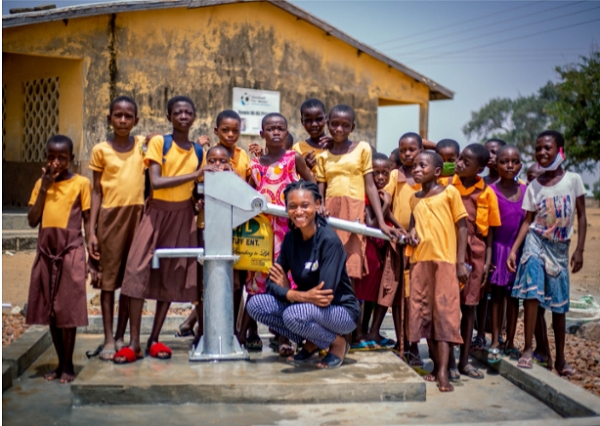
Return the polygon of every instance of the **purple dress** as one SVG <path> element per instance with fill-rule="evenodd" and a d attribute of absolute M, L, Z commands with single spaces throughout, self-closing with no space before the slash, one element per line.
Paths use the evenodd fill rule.
<path fill-rule="evenodd" d="M 509 290 L 512 288 L 516 274 L 508 271 L 506 263 L 511 250 L 525 216 L 525 212 L 522 208 L 522 204 L 526 189 L 526 185 L 520 184 L 521 196 L 518 201 L 509 201 L 498 189 L 495 183 L 490 186 L 497 196 L 501 220 L 501 226 L 494 229 L 492 253 L 492 263 L 496 268 L 491 275 L 490 282 L 494 285 L 504 287 Z"/>

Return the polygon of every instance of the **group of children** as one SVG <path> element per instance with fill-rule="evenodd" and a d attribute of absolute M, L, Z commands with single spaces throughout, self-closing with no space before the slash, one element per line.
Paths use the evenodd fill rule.
<path fill-rule="evenodd" d="M 301 121 L 309 137 L 291 146 L 286 117 L 276 112 L 264 116 L 261 134 L 266 146 L 250 145 L 251 157 L 235 144 L 241 132 L 241 118 L 231 109 L 218 114 L 214 130 L 219 142 L 204 152 L 207 136 L 194 143 L 189 136 L 196 114 L 193 100 L 180 95 L 168 101 L 167 118 L 173 126 L 170 135 L 131 136 L 139 117 L 135 100 L 124 96 L 112 100 L 107 119 L 113 130 L 111 138 L 94 146 L 90 163 L 94 183 L 69 171 L 74 146 L 68 137 L 57 135 L 48 139 L 46 167 L 31 196 L 29 218 L 31 227 L 40 225 L 38 251 L 32 272 L 27 323 L 49 324 L 60 365 L 45 378 L 69 383 L 74 377 L 72 357 L 77 326 L 87 326 L 86 281 L 88 267 L 94 287 L 100 289 L 105 341 L 92 355 L 117 363 L 131 363 L 143 357 L 140 328 L 145 299 L 157 300 L 153 326 L 144 354 L 164 360 L 171 357 L 171 349 L 158 340 L 171 302 L 193 302 L 197 310 L 180 326 L 178 335 L 195 335 L 195 344 L 203 332 L 202 267 L 192 258 L 162 259 L 159 270 L 150 268 L 154 249 L 203 246 L 203 198 L 195 192 L 195 182 L 202 180 L 205 172 L 233 171 L 274 204 L 284 205 L 283 191 L 289 184 L 301 179 L 317 183 L 324 200 L 318 213 L 379 228 L 390 241 L 337 231 L 347 253 L 346 268 L 363 312 L 351 339 L 354 350 L 395 347 L 413 367 L 420 364 L 417 342 L 426 337 L 435 370 L 424 379 L 437 382 L 441 391 L 452 391 L 451 381 L 463 374 L 476 379 L 484 376 L 468 362 L 477 307 L 492 292 L 492 338 L 490 362 L 498 361 L 501 352 L 518 357 L 520 367 L 531 368 L 533 334 L 543 317 L 543 308 L 552 309 L 557 345 L 556 368 L 562 375 L 574 372 L 564 361 L 564 314 L 568 309 L 568 247 L 576 211 L 579 226 L 577 249 L 571 260 L 574 273 L 581 269 L 585 230 L 585 214 L 581 178 L 561 168 L 563 139 L 559 132 L 543 132 L 536 142 L 537 179 L 527 187 L 517 179 L 522 165 L 518 149 L 499 140 L 469 145 L 461 152 L 458 143 L 447 138 L 435 144 L 414 133 L 405 133 L 389 159 L 366 143 L 350 140 L 356 117 L 351 107 L 337 104 L 328 113 L 321 101 L 309 98 L 300 108 Z M 265 292 L 266 273 L 234 271 L 234 312 L 240 312 L 244 283 L 248 297 Z M 235 331 L 239 341 L 249 349 L 263 349 L 256 324 L 246 312 Z M 513 345 L 519 299 L 525 299 L 525 350 L 521 355 Z M 276 259 L 289 222 L 270 216 Z M 391 307 L 398 343 L 380 334 L 380 326 Z M 286 337 L 276 336 L 271 342 L 282 357 L 295 353 Z M 549 348 L 539 351 L 546 329 L 536 332 L 537 355 L 549 360 Z M 116 335 L 113 331 L 115 291 L 121 288 Z M 507 341 L 500 340 L 506 303 Z M 461 345 L 458 366 L 453 355 L 452 345 Z M 129 345 L 124 338 L 128 321 L 130 326 Z M 489 173 L 485 178 L 479 176 L 487 166 Z M 478 320 L 477 332 L 486 334 Z M 83 241 L 82 222 L 87 243 Z"/>

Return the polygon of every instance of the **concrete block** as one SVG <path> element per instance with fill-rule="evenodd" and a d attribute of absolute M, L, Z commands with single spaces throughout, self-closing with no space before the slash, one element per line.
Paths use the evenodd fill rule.
<path fill-rule="evenodd" d="M 38 231 L 34 230 L 16 231 L 12 230 L 10 231 L 2 231 L 2 249 L 5 250 L 17 251 L 34 250 L 37 248 Z"/>
<path fill-rule="evenodd" d="M 252 354 L 251 361 L 189 362 L 187 352 L 189 343 L 182 339 L 170 338 L 162 341 L 173 349 L 173 358 L 167 361 L 146 358 L 129 365 L 116 365 L 95 359 L 88 362 L 71 386 L 73 406 L 98 405 L 213 403 L 292 404 L 366 402 L 425 401 L 426 385 L 422 378 L 390 351 L 349 354 L 345 363 L 341 368 L 333 370 L 318 370 L 315 365 L 318 360 L 317 356 L 304 367 L 295 367 L 288 364 L 276 354 L 268 350 L 258 354 Z"/>
<path fill-rule="evenodd" d="M 2 367 L 2 392 L 3 392 L 12 387 L 12 375 L 11 366 L 7 363 L 3 362 Z"/>
<path fill-rule="evenodd" d="M 12 213 L 2 213 L 2 230 L 15 230 L 30 229 L 27 216 L 27 212 L 19 213 L 16 212 Z"/>
<path fill-rule="evenodd" d="M 88 315 L 88 326 L 84 327 L 79 327 L 77 331 L 78 333 L 93 334 L 103 334 L 102 315 Z M 161 335 L 173 335 L 177 331 L 179 326 L 187 317 L 180 315 L 170 315 L 166 317 L 163 327 L 161 330 Z M 145 315 L 142 317 L 141 334 L 149 334 L 151 333 L 154 317 L 153 315 Z M 115 318 L 113 329 L 116 329 L 117 323 L 117 318 Z M 129 326 L 128 326 L 126 334 L 129 333 Z"/>
<path fill-rule="evenodd" d="M 27 330 L 13 342 L 2 350 L 2 358 L 3 364 L 9 365 L 13 380 L 20 375 L 42 354 L 51 346 L 52 340 L 51 335 L 47 326 L 32 326 Z"/>
<path fill-rule="evenodd" d="M 600 416 L 600 398 L 560 377 L 544 368 L 534 364 L 532 369 L 524 369 L 517 367 L 517 362 L 503 357 L 500 362 L 491 364 L 487 362 L 487 351 L 482 351 L 472 355 L 477 359 L 496 371 L 517 386 L 540 400 L 563 417 L 577 417 Z"/>

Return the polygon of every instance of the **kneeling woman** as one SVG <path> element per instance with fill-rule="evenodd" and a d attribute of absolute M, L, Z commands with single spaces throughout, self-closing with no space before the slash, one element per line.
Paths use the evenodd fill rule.
<path fill-rule="evenodd" d="M 267 293 L 254 296 L 248 303 L 247 309 L 251 317 L 298 344 L 306 339 L 302 350 L 287 360 L 293 362 L 305 361 L 321 349 L 328 349 L 328 353 L 317 366 L 321 368 L 336 368 L 342 364 L 349 347 L 343 335 L 351 333 L 355 329 L 360 310 L 346 270 L 346 253 L 338 236 L 316 212 L 321 203 L 321 196 L 316 184 L 304 181 L 289 184 L 284 192 L 287 212 L 293 225 L 285 236 L 278 259 L 271 269 L 267 285 Z M 289 271 L 298 289 L 291 289 L 287 275 Z"/>

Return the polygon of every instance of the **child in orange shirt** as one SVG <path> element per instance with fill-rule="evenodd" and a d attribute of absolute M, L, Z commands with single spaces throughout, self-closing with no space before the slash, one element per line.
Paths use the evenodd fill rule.
<path fill-rule="evenodd" d="M 309 135 L 308 139 L 300 141 L 292 146 L 293 150 L 301 154 L 304 158 L 307 165 L 314 173 L 316 165 L 316 158 L 326 147 L 330 143 L 330 138 L 326 135 L 324 130 L 327 122 L 326 111 L 323 102 L 317 99 L 312 98 L 305 101 L 300 108 L 301 122 L 305 129 Z"/>
<path fill-rule="evenodd" d="M 61 383 L 73 382 L 74 378 L 73 354 L 77 327 L 88 325 L 86 290 L 87 271 L 84 240 L 81 231 L 82 221 L 87 235 L 89 235 L 90 200 L 91 185 L 88 179 L 69 171 L 69 165 L 73 160 L 73 144 L 70 138 L 62 135 L 55 135 L 48 140 L 46 146 L 46 164 L 41 177 L 35 184 L 29 203 L 28 221 L 31 227 L 39 227 L 37 251 L 31 273 L 26 324 L 49 325 L 59 362 L 58 367 L 44 376 L 47 381 L 59 379 Z"/>
<path fill-rule="evenodd" d="M 486 147 L 480 144 L 471 144 L 466 147 L 460 155 L 456 164 L 456 173 L 452 180 L 452 185 L 458 189 L 468 215 L 467 221 L 468 243 L 466 258 L 466 262 L 471 268 L 468 280 L 461 292 L 461 335 L 463 339 L 458 367 L 459 372 L 475 379 L 483 379 L 483 374 L 470 364 L 468 358 L 474 323 L 475 309 L 481 298 L 482 289 L 486 282 L 490 271 L 492 254 L 492 233 L 489 228 L 501 225 L 498 201 L 495 193 L 478 175 L 483 171 L 489 160 L 489 153 Z"/>

